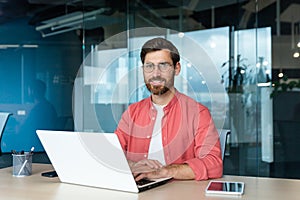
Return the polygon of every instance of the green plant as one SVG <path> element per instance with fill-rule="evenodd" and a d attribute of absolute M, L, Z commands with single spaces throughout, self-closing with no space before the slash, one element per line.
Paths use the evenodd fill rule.
<path fill-rule="evenodd" d="M 272 98 L 277 95 L 281 93 L 281 92 L 285 92 L 291 90 L 295 88 L 300 88 L 300 79 L 297 81 L 289 81 L 288 77 L 286 76 L 284 76 L 281 80 L 273 82 L 273 84 L 272 84 L 274 88 L 273 91 L 270 96 Z"/>
<path fill-rule="evenodd" d="M 247 62 L 247 58 L 243 58 L 239 53 L 236 58 L 236 60 L 234 63 L 234 57 L 231 57 L 230 61 L 225 62 L 221 67 L 225 67 L 228 64 L 228 71 L 227 71 L 222 75 L 222 79 L 223 81 L 226 72 L 228 72 L 228 80 L 229 78 L 227 89 L 228 93 L 243 93 L 243 88 L 246 84 L 250 84 L 251 80 L 252 69 L 248 67 L 250 66 Z M 232 66 L 233 65 L 231 68 L 230 64 L 230 62 Z"/>

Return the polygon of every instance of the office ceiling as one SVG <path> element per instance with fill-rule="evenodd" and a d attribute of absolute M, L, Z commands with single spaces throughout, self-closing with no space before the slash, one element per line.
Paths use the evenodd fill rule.
<path fill-rule="evenodd" d="M 187 29 L 198 28 L 204 28 L 230 26 L 234 26 L 241 29 L 248 28 L 252 28 L 256 26 L 256 19 L 254 13 L 254 0 L 163 0 L 137 0 L 134 4 L 130 5 L 131 9 L 135 11 L 135 15 L 146 24 L 161 26 L 172 28 L 174 25 L 178 27 L 178 20 L 181 19 L 179 13 L 183 13 L 186 24 L 193 24 Z M 107 21 L 109 21 L 109 17 L 113 17 L 115 13 L 121 13 L 125 14 L 128 8 L 124 0 L 42 0 L 0 0 L 0 26 L 25 17 L 28 18 L 28 24 L 34 26 L 40 25 L 43 21 L 47 20 L 78 11 L 85 11 L 87 12 L 96 10 L 100 8 L 108 8 L 102 15 L 107 17 Z M 258 19 L 258 27 L 271 26 L 274 34 L 276 30 L 276 0 L 259 0 Z M 299 24 L 300 14 L 297 10 L 300 0 L 281 0 L 280 14 L 284 15 L 281 24 L 281 34 L 291 34 L 291 19 L 297 19 Z M 214 21 L 212 21 L 212 12 L 214 12 Z M 290 9 L 292 13 L 288 12 Z"/>

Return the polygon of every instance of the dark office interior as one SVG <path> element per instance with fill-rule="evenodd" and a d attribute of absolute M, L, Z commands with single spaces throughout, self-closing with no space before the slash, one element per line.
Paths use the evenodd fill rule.
<path fill-rule="evenodd" d="M 224 161 L 224 174 L 289 178 L 300 179 L 300 159 L 297 152 L 300 141 L 300 61 L 299 57 L 300 47 L 300 0 L 226 0 L 222 1 L 212 0 L 199 1 L 195 0 L 140 0 L 136 1 L 82 0 L 2 0 L 0 6 L 0 111 L 11 113 L 2 135 L 0 163 L 1 168 L 12 165 L 11 150 L 29 150 L 33 144 L 37 147 L 32 162 L 45 163 L 50 162 L 37 138 L 28 131 L 21 131 L 33 106 L 33 98 L 27 91 L 33 79 L 42 80 L 46 85 L 45 97 L 55 108 L 57 115 L 57 122 L 49 127 L 30 127 L 35 128 L 72 131 L 77 130 L 94 131 L 87 113 L 78 118 L 83 120 L 80 126 L 74 122 L 75 115 L 73 98 L 74 86 L 78 77 L 84 76 L 81 70 L 85 60 L 95 46 L 101 44 L 102 49 L 128 48 L 129 44 L 127 38 L 112 42 L 109 38 L 127 30 L 146 27 L 159 27 L 180 32 L 206 31 L 224 27 L 228 27 L 229 32 L 238 34 L 243 31 L 270 28 L 271 43 L 268 51 L 271 56 L 270 88 L 278 87 L 278 92 L 268 99 L 267 108 L 271 105 L 271 109 L 265 109 L 261 99 L 264 94 L 257 84 L 259 70 L 250 71 L 256 80 L 255 84 L 242 83 L 243 90 L 229 90 L 234 83 L 229 74 L 226 90 L 230 99 L 225 123 L 223 128 L 229 129 L 233 131 L 227 141 L 226 154 Z M 113 132 L 117 124 L 117 120 L 128 104 L 104 102 L 89 93 L 83 92 L 83 101 L 91 101 L 89 105 L 97 109 L 97 119 L 102 126 L 103 131 Z M 259 56 L 261 38 L 254 33 L 254 38 L 229 37 L 228 61 L 247 50 L 242 47 L 234 48 L 233 40 L 242 45 L 249 40 L 254 46 L 255 60 L 248 60 L 247 66 L 256 64 Z M 58 27 L 57 20 L 66 20 L 66 16 L 75 17 L 78 21 Z M 264 150 L 264 134 L 270 135 L 272 143 L 268 145 L 269 151 Z M 92 91 L 93 85 L 83 85 L 84 91 Z M 271 117 L 271 123 L 265 124 L 264 116 Z M 36 118 L 44 118 L 48 113 L 44 112 Z M 226 49 L 218 49 L 221 53 Z M 234 70 L 236 64 L 231 63 Z M 263 158 L 267 154 L 272 157 Z M 81 109 L 87 109 L 84 105 Z M 115 119 L 114 123 L 109 119 Z"/>

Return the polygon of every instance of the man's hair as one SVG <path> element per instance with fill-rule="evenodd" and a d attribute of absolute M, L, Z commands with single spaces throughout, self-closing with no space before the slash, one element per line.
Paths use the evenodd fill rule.
<path fill-rule="evenodd" d="M 178 62 L 180 61 L 180 56 L 177 48 L 169 41 L 163 38 L 154 38 L 152 39 L 147 41 L 142 47 L 142 49 L 140 55 L 141 60 L 144 65 L 144 62 L 146 54 L 152 52 L 161 50 L 166 49 L 170 51 L 171 58 L 173 62 L 174 65 Z"/>
<path fill-rule="evenodd" d="M 32 80 L 29 86 L 29 87 L 33 92 L 36 97 L 40 98 L 45 96 L 46 88 L 46 84 L 42 81 L 38 79 L 33 79 L 35 80 Z"/>

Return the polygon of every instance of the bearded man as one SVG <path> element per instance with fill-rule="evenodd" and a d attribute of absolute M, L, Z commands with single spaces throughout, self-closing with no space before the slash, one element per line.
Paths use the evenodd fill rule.
<path fill-rule="evenodd" d="M 219 138 L 218 133 L 210 113 L 207 107 L 187 96 L 179 92 L 174 86 L 175 76 L 179 75 L 181 69 L 180 56 L 177 48 L 169 41 L 163 38 L 154 38 L 146 42 L 142 47 L 140 55 L 143 66 L 142 66 L 145 85 L 151 93 L 149 97 L 130 105 L 123 114 L 115 133 L 118 137 L 127 159 L 132 172 L 136 178 L 137 181 L 144 178 L 159 178 L 172 177 L 176 179 L 186 180 L 190 179 L 199 180 L 204 180 L 221 177 L 223 173 L 223 165 Z"/>

